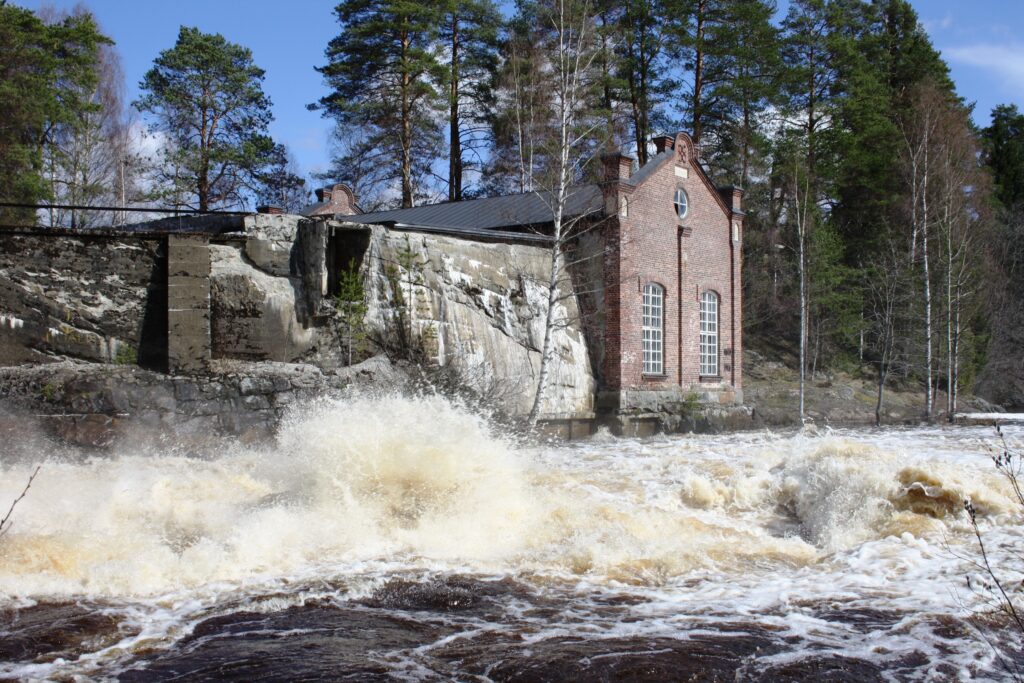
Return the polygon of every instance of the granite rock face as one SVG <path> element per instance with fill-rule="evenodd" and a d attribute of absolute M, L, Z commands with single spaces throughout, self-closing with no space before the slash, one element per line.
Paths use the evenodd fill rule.
<path fill-rule="evenodd" d="M 427 355 L 439 366 L 452 366 L 478 393 L 496 399 L 511 414 L 528 413 L 539 372 L 547 292 L 544 284 L 550 264 L 548 249 L 531 245 L 479 242 L 438 235 L 411 234 L 374 227 L 363 264 L 369 304 L 367 323 L 381 338 L 395 335 L 396 312 L 403 304 L 413 337 L 421 342 Z M 596 382 L 574 297 L 560 297 L 557 318 L 565 322 L 555 332 L 555 356 L 542 413 L 545 417 L 592 416 Z"/>
<path fill-rule="evenodd" d="M 28 234 L 24 235 L 6 235 L 0 241 L 0 364 L 51 361 L 62 354 L 105 363 L 128 358 L 149 361 L 154 351 L 147 342 L 154 336 L 166 335 L 166 321 L 161 309 L 166 308 L 166 283 L 162 269 L 164 246 L 159 240 L 140 239 L 127 242 L 102 236 L 55 239 Z"/>

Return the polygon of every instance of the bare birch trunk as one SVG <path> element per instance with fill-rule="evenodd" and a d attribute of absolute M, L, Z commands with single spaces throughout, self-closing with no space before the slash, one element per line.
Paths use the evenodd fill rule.
<path fill-rule="evenodd" d="M 799 417 L 802 425 L 805 418 L 806 360 L 807 352 L 807 326 L 808 300 L 806 270 L 806 230 L 807 210 L 806 205 L 801 205 L 801 199 L 799 189 L 799 172 L 798 169 L 794 179 L 794 198 L 796 206 L 798 239 L 798 259 L 800 310 L 799 353 Z M 806 202 L 806 195 L 802 201 Z"/>
<path fill-rule="evenodd" d="M 954 409 L 953 398 L 955 393 L 954 384 L 954 374 L 953 367 L 954 363 L 953 324 L 953 289 L 952 285 L 953 269 L 952 230 L 949 215 L 948 197 L 944 210 L 946 229 L 946 270 L 945 274 L 946 302 L 946 352 L 947 356 L 946 369 L 947 393 L 946 409 L 948 421 L 952 421 Z"/>
<path fill-rule="evenodd" d="M 926 368 L 926 395 L 925 418 L 930 421 L 933 417 L 934 405 L 933 359 L 932 295 L 930 277 L 928 192 L 929 178 L 929 137 L 926 131 L 925 141 L 922 198 L 922 218 L 921 229 L 925 318 Z"/>
<path fill-rule="evenodd" d="M 952 371 L 952 378 L 950 406 L 950 422 L 953 418 L 953 415 L 957 412 L 958 406 L 959 362 L 959 353 L 961 330 L 961 316 L 960 289 L 958 284 L 956 296 L 955 327 L 955 332 L 953 340 Z"/>
<path fill-rule="evenodd" d="M 887 373 L 884 367 L 884 358 L 879 365 L 877 388 L 877 397 L 875 411 L 875 426 L 881 426 L 881 418 L 883 407 L 883 403 L 884 387 Z"/>
<path fill-rule="evenodd" d="M 536 390 L 527 421 L 530 426 L 536 426 L 547 390 L 554 357 L 554 332 L 556 328 L 556 306 L 559 299 L 559 286 L 563 272 L 563 249 L 567 236 L 565 221 L 565 209 L 572 180 L 578 145 L 584 137 L 576 135 L 578 111 L 583 85 L 582 80 L 593 59 L 584 54 L 587 39 L 588 3 L 584 2 L 578 30 L 569 25 L 576 18 L 567 16 L 567 0 L 559 0 L 556 30 L 557 38 L 557 53 L 554 57 L 557 80 L 555 97 L 558 112 L 557 131 L 557 173 L 552 190 L 551 205 L 553 220 L 549 278 L 547 284 L 547 299 L 544 334 Z"/>

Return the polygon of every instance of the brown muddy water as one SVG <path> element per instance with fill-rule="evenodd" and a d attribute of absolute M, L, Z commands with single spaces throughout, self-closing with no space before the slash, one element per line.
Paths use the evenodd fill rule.
<path fill-rule="evenodd" d="M 1020 510 L 988 457 L 995 433 L 983 427 L 824 431 L 619 439 L 605 436 L 567 445 L 517 446 L 490 431 L 485 420 L 442 400 L 392 397 L 321 401 L 297 408 L 271 447 L 230 446 L 217 453 L 180 453 L 173 447 L 97 457 L 71 452 L 25 453 L 24 447 L 0 456 L 0 503 L 16 497 L 37 459 L 44 466 L 0 545 L 0 678 L 55 680 L 775 681 L 1002 680 L 1019 660 L 1015 633 L 985 616 L 987 643 L 967 622 L 986 607 L 966 583 L 977 550 L 961 502 L 972 499 L 995 562 L 1009 569 L 1022 540 Z M 1017 444 L 1024 432 L 1008 432 Z"/>

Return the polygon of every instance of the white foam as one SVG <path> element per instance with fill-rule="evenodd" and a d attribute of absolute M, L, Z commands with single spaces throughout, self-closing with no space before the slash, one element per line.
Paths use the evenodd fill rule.
<path fill-rule="evenodd" d="M 179 637 L 206 609 L 227 599 L 256 601 L 300 583 L 343 581 L 345 595 L 366 594 L 388 577 L 401 572 L 473 573 L 579 585 L 581 593 L 625 593 L 643 596 L 642 620 L 629 626 L 631 633 L 674 634 L 746 615 L 793 634 L 818 638 L 859 657 L 872 645 L 847 626 L 816 617 L 812 605 L 837 604 L 849 609 L 884 609 L 924 615 L 959 613 L 972 596 L 957 593 L 974 540 L 960 507 L 963 498 L 973 499 L 997 554 L 1022 542 L 1015 499 L 987 456 L 994 434 L 983 428 L 827 431 L 822 435 L 755 433 L 708 437 L 679 436 L 637 440 L 602 439 L 521 451 L 491 434 L 484 420 L 439 398 L 349 397 L 296 406 L 280 434 L 278 445 L 264 450 L 240 448 L 199 458 L 157 453 L 128 453 L 80 462 L 48 461 L 15 513 L 15 528 L 0 541 L 0 600 L 8 605 L 79 597 L 108 602 L 134 615 L 149 640 Z M 33 464 L 6 462 L 0 454 L 0 502 L 18 495 Z M 894 640 L 920 638 L 911 624 L 892 631 Z M 259 604 L 268 611 L 282 606 L 276 598 Z"/>

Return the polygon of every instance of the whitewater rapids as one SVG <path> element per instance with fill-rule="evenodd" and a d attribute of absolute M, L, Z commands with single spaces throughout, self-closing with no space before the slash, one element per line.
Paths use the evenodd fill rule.
<path fill-rule="evenodd" d="M 470 670 L 481 680 L 526 678 L 538 656 L 563 662 L 547 676 L 585 676 L 610 649 L 632 658 L 649 651 L 654 662 L 681 643 L 710 643 L 755 672 L 778 671 L 807 659 L 863 663 L 864 677 L 933 680 L 999 678 L 999 667 L 991 648 L 972 635 L 962 619 L 981 604 L 963 582 L 977 547 L 961 502 L 971 499 L 996 556 L 1022 544 L 1019 505 L 988 457 L 996 434 L 982 427 L 771 433 L 619 439 L 604 435 L 568 445 L 522 447 L 494 434 L 485 420 L 440 398 L 348 397 L 296 407 L 273 444 L 262 448 L 233 445 L 217 453 L 134 452 L 88 457 L 71 451 L 0 459 L 0 505 L 7 509 L 40 459 L 43 467 L 0 544 L 0 639 L 39 639 L 39 622 L 56 613 L 74 623 L 59 648 L 0 646 L 0 675 L 23 678 L 194 675 L 227 656 L 245 660 L 245 649 L 224 651 L 224 633 L 237 633 L 239 619 L 264 615 L 253 635 L 306 633 L 335 616 L 352 625 L 364 619 L 405 619 L 395 635 L 352 647 L 338 662 L 372 661 L 381 676 L 440 681 Z M 332 642 L 322 633 L 313 644 Z"/>

